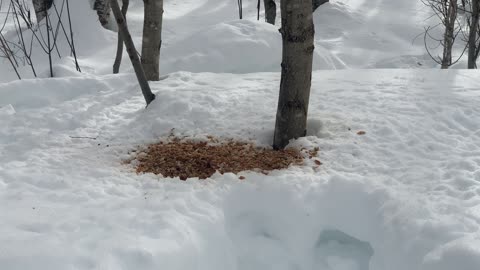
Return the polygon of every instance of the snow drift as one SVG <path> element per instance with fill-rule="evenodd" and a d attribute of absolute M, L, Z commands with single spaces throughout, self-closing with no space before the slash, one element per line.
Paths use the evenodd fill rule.
<path fill-rule="evenodd" d="M 238 16 L 235 5 L 225 0 L 210 0 L 190 1 L 166 2 L 165 7 L 163 37 L 161 56 L 161 72 L 165 74 L 178 71 L 243 73 L 256 72 L 276 72 L 280 70 L 281 52 L 281 38 L 278 32 L 279 24 L 273 26 L 256 20 L 256 1 L 244 1 L 244 20 L 236 20 Z M 422 38 L 417 38 L 431 22 L 427 20 L 431 12 L 417 0 L 399 1 L 384 0 L 374 1 L 340 0 L 325 4 L 318 8 L 314 15 L 316 30 L 315 40 L 314 69 L 377 68 L 429 68 L 437 66 L 426 54 Z M 103 29 L 90 5 L 88 0 L 72 1 L 72 19 L 79 58 L 83 72 L 91 74 L 110 74 L 116 50 L 116 33 Z M 133 0 L 128 15 L 129 27 L 139 50 L 143 21 L 143 1 Z M 16 78 L 5 58 L 0 65 L 1 81 L 10 81 Z M 35 63 L 41 68 L 47 60 L 38 46 L 34 49 Z M 125 53 L 121 72 L 133 72 L 128 58 Z M 63 67 L 72 65 L 72 58 L 64 55 L 64 60 L 56 60 L 56 64 Z M 21 68 L 22 75 L 26 78 L 32 77 L 28 69 Z M 64 40 L 59 40 L 60 49 L 69 47 Z M 56 77 L 73 74 L 67 73 L 55 72 Z M 48 76 L 46 69 L 39 74 L 43 77 Z M 465 63 L 461 62 L 457 65 L 460 67 Z"/>

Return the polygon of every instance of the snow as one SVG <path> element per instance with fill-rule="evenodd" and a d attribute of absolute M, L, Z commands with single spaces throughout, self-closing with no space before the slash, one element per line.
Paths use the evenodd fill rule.
<path fill-rule="evenodd" d="M 277 28 L 255 20 L 255 1 L 244 1 L 246 20 L 235 20 L 236 8 L 225 0 L 166 1 L 164 41 L 161 59 L 162 80 L 151 84 L 157 99 L 147 108 L 126 57 L 119 75 L 110 75 L 117 35 L 100 27 L 86 1 L 70 1 L 76 9 L 74 20 L 91 19 L 77 26 L 78 50 L 83 73 L 77 73 L 69 57 L 57 61 L 54 67 L 55 78 L 13 80 L 6 62 L 0 64 L 0 171 L 0 269 L 14 270 L 47 269 L 51 270 L 136 269 L 262 270 L 266 269 L 333 270 L 478 269 L 480 261 L 480 86 L 476 70 L 413 69 L 422 60 L 422 68 L 435 66 L 417 43 L 410 42 L 424 14 L 414 0 L 332 1 L 316 11 L 316 70 L 313 74 L 307 137 L 291 142 L 292 147 L 319 148 L 320 167 L 308 159 L 304 166 L 263 174 L 243 171 L 244 180 L 233 174 L 216 174 L 206 180 L 190 179 L 183 181 L 147 174 L 139 175 L 124 161 L 134 156 L 133 150 L 172 134 L 202 140 L 206 135 L 252 141 L 259 145 L 269 146 L 272 140 L 280 76 L 278 69 L 281 46 Z M 137 43 L 141 33 L 141 0 L 131 2 L 129 21 Z M 390 17 L 402 19 L 404 23 L 387 23 Z M 410 69 L 377 69 L 381 67 Z"/>
<path fill-rule="evenodd" d="M 224 74 L 178 72 L 152 85 L 158 97 L 148 109 L 143 109 L 143 100 L 131 74 L 26 80 L 4 84 L 0 89 L 1 107 L 13 108 L 16 112 L 2 117 L 0 174 L 2 230 L 0 242 L 10 244 L 0 252 L 0 264 L 7 269 L 32 269 L 40 265 L 49 269 L 128 269 L 133 267 L 153 269 L 161 266 L 176 269 L 258 269 L 273 267 L 283 269 L 364 269 L 370 256 L 370 269 L 437 269 L 438 265 L 461 261 L 466 269 L 476 269 L 478 259 L 480 186 L 479 182 L 479 123 L 473 119 L 480 113 L 478 87 L 474 71 L 351 70 L 314 72 L 309 136 L 294 143 L 308 147 L 319 146 L 322 167 L 295 167 L 266 176 L 245 171 L 246 181 L 240 181 L 234 174 L 218 175 L 206 181 L 191 179 L 186 182 L 164 179 L 151 175 L 136 175 L 130 167 L 121 164 L 135 146 L 168 135 L 174 127 L 176 134 L 188 136 L 207 134 L 251 139 L 264 146 L 272 140 L 278 73 Z M 37 95 L 27 95 L 33 84 Z M 361 137 L 355 133 L 362 129 L 367 133 Z M 325 241 L 330 237 L 339 241 Z"/>
<path fill-rule="evenodd" d="M 243 1 L 245 20 L 238 20 L 237 5 L 225 0 L 188 0 L 184 1 L 165 1 L 161 57 L 161 73 L 166 74 L 179 71 L 229 73 L 280 72 L 281 44 L 281 37 L 278 31 L 280 24 L 279 14 L 276 27 L 256 20 L 256 0 Z M 431 11 L 418 0 L 395 1 L 391 0 L 368 1 L 352 0 L 335 0 L 320 6 L 315 13 L 314 20 L 316 25 L 314 63 L 314 70 L 373 68 L 432 68 L 438 66 L 430 57 L 425 50 L 423 35 L 425 27 L 438 24 L 431 16 Z M 77 54 L 83 71 L 92 74 L 103 75 L 111 73 L 116 47 L 117 34 L 99 27 L 95 11 L 91 10 L 89 0 L 70 2 L 73 11 L 72 23 Z M 138 0 L 131 0 L 127 17 L 130 30 L 138 48 L 140 44 L 143 24 L 143 2 Z M 73 60 L 69 55 L 69 46 L 62 36 L 57 43 L 63 58 L 59 60 L 54 56 L 56 65 L 73 66 Z M 0 83 L 18 79 L 5 58 L 0 68 Z M 38 44 L 34 46 L 33 61 L 38 67 L 48 61 Z M 125 52 L 121 72 L 130 73 L 134 71 L 128 63 L 128 57 Z M 23 67 L 19 69 L 23 78 L 33 78 L 29 67 Z M 437 56 L 440 52 L 434 42 L 428 42 L 433 54 Z M 15 35 L 14 29 L 2 31 L 8 37 Z M 460 68 L 466 67 L 466 58 L 454 66 Z M 454 56 L 459 56 L 464 46 L 460 46 L 455 49 Z M 39 77 L 48 77 L 49 73 L 45 70 Z M 434 30 L 432 36 L 437 37 L 442 33 Z M 65 75 L 56 71 L 56 77 Z"/>

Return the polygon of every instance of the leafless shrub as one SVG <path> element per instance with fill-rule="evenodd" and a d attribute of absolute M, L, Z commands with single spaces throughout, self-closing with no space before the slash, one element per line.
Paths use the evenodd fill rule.
<path fill-rule="evenodd" d="M 459 37 L 466 36 L 466 32 L 467 24 L 462 16 L 459 16 L 459 9 L 458 0 L 420 0 L 433 11 L 432 17 L 438 18 L 439 22 L 435 25 L 426 27 L 424 34 L 424 43 L 427 52 L 434 61 L 441 66 L 442 69 L 446 69 L 460 60 L 467 49 L 466 45 L 459 56 L 458 56 L 453 59 L 452 52 L 453 47 L 456 41 L 458 41 Z M 439 28 L 440 27 L 444 28 L 443 35 L 439 37 L 432 34 L 432 30 Z M 442 47 L 442 55 L 433 55 L 431 51 Z M 465 1 L 461 0 L 461 7 L 464 6 Z M 459 8 L 464 11 L 465 9 Z"/>
<path fill-rule="evenodd" d="M 4 19 L 0 28 L 0 57 L 6 58 L 19 79 L 21 79 L 21 75 L 18 69 L 22 66 L 29 66 L 34 77 L 37 77 L 36 65 L 33 59 L 34 48 L 38 45 L 48 58 L 50 72 L 50 76 L 53 77 L 53 60 L 52 55 L 57 54 L 59 58 L 63 57 L 58 46 L 58 41 L 60 37 L 64 37 L 70 49 L 69 54 L 73 56 L 77 71 L 81 71 L 77 58 L 72 28 L 69 0 L 55 1 L 33 1 L 33 7 L 31 1 L 21 0 L 12 0 L 6 1 L 0 0 L 0 13 Z M 41 2 L 44 6 L 41 8 L 37 5 Z"/>

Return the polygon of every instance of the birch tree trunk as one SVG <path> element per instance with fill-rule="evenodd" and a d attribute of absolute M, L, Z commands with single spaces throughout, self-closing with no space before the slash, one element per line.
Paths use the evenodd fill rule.
<path fill-rule="evenodd" d="M 153 81 L 159 81 L 159 66 L 160 50 L 162 41 L 161 34 L 162 30 L 163 8 L 163 0 L 144 0 L 144 20 L 142 44 L 141 60 L 147 79 Z"/>
<path fill-rule="evenodd" d="M 264 0 L 265 18 L 266 22 L 271 24 L 274 25 L 275 25 L 276 13 L 276 5 L 275 0 Z"/>
<path fill-rule="evenodd" d="M 443 44 L 444 46 L 443 55 L 441 65 L 441 69 L 448 69 L 452 64 L 452 49 L 454 44 L 455 36 L 455 25 L 457 17 L 457 0 L 444 0 L 449 1 L 446 15 L 445 20 L 445 31 Z"/>
<path fill-rule="evenodd" d="M 266 22 L 275 25 L 276 13 L 276 5 L 275 0 L 264 0 L 264 5 Z M 312 2 L 312 8 L 314 12 L 319 6 L 320 6 L 330 1 L 328 0 L 311 0 Z"/>
<path fill-rule="evenodd" d="M 141 63 L 136 50 L 131 36 L 128 29 L 125 18 L 124 18 L 119 6 L 117 0 L 110 0 L 110 2 L 121 36 L 124 41 L 127 52 L 134 68 L 134 70 L 141 88 L 144 97 L 147 104 L 147 106 L 155 99 L 155 95 L 151 91 Z"/>
<path fill-rule="evenodd" d="M 472 13 L 470 25 L 470 29 L 468 43 L 468 69 L 472 69 L 476 68 L 477 52 L 477 33 L 479 22 L 479 12 L 480 12 L 479 8 L 480 0 L 472 0 L 471 7 L 472 5 Z"/>
<path fill-rule="evenodd" d="M 289 142 L 289 140 L 298 138 L 306 135 L 306 125 L 311 84 L 312 67 L 314 46 L 314 30 L 312 6 L 311 0 L 281 0 L 281 14 L 282 22 L 280 31 L 282 35 L 283 45 L 281 69 L 282 67 L 279 98 L 274 135 L 273 147 L 276 149 L 283 149 Z"/>

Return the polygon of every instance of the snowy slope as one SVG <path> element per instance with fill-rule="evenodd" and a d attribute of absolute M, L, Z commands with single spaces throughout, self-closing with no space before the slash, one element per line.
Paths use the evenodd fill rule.
<path fill-rule="evenodd" d="M 317 45 L 325 48 L 339 59 L 349 68 L 412 68 L 433 67 L 434 63 L 430 59 L 425 50 L 423 37 L 424 27 L 432 23 L 426 19 L 431 17 L 430 12 L 419 0 L 404 0 L 400 1 L 384 0 L 369 1 L 361 0 L 336 0 L 322 6 L 315 12 L 316 40 Z"/>
<path fill-rule="evenodd" d="M 280 70 L 281 46 L 281 38 L 278 31 L 280 19 L 275 27 L 263 22 L 263 11 L 260 22 L 256 21 L 256 0 L 244 0 L 244 20 L 238 20 L 238 13 L 235 1 L 225 0 L 186 0 L 184 1 L 165 1 L 165 6 L 161 60 L 161 73 L 166 74 L 177 71 L 242 73 L 259 72 L 275 72 Z M 397 68 L 432 68 L 437 66 L 430 58 L 425 51 L 422 34 L 425 26 L 437 24 L 430 17 L 430 11 L 418 0 L 378 0 L 374 1 L 356 0 L 333 0 L 317 9 L 314 15 L 316 30 L 315 40 L 314 69 Z M 79 58 L 84 73 L 101 75 L 111 73 L 116 47 L 116 33 L 101 28 L 88 0 L 72 1 L 72 19 Z M 131 0 L 128 19 L 130 29 L 139 50 L 143 23 L 143 2 L 139 0 Z M 65 67 L 73 67 L 72 58 L 68 56 L 68 45 L 63 39 L 59 43 L 63 58 L 57 62 L 57 67 L 62 71 L 55 71 L 56 77 L 64 76 Z M 45 67 L 47 59 L 39 46 L 34 46 L 34 61 L 41 70 L 40 77 L 49 76 Z M 6 59 L 1 59 L 0 64 L 0 83 L 17 79 Z M 125 53 L 121 72 L 132 72 L 128 58 Z M 21 68 L 23 78 L 33 77 L 29 68 Z M 461 68 L 465 67 L 465 61 L 460 61 L 456 67 Z M 455 56 L 464 48 L 458 47 Z M 7 36 L 16 34 L 12 29 Z M 67 71 L 67 76 L 75 71 Z M 439 52 L 433 49 L 434 54 Z"/>
<path fill-rule="evenodd" d="M 247 172 L 245 182 L 230 174 L 218 175 L 207 181 L 190 180 L 184 181 L 163 179 L 153 175 L 137 175 L 122 162 L 137 145 L 169 134 L 173 127 L 176 134 L 198 137 L 206 134 L 250 139 L 264 145 L 271 143 L 279 77 L 276 72 L 240 75 L 178 72 L 153 85 L 158 99 L 146 110 L 132 75 L 98 76 L 44 80 L 27 80 L 0 85 L 0 244 L 0 265 L 2 269 L 193 269 L 350 269 L 394 270 L 415 269 L 477 269 L 480 262 L 480 159 L 479 84 L 474 71 L 365 70 L 361 71 L 324 71 L 314 73 L 308 137 L 295 143 L 307 147 L 319 146 L 323 165 L 317 169 L 311 164 L 275 172 L 268 176 Z M 355 133 L 360 130 L 367 132 L 362 137 Z"/>

